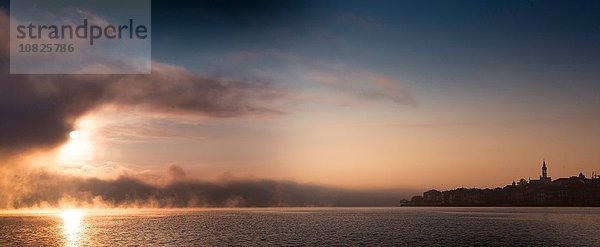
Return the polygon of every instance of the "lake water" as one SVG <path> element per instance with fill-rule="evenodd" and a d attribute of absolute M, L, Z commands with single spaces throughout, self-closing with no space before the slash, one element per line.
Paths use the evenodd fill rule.
<path fill-rule="evenodd" d="M 508 246 L 600 246 L 600 208 L 266 208 L 256 209 L 215 209 L 169 210 L 101 211 L 84 211 L 72 210 L 37 213 L 25 212 L 0 212 L 0 246 L 131 246 L 229 246 L 233 245 L 252 246 L 280 245 L 291 246 L 301 245 L 404 246 Z"/>

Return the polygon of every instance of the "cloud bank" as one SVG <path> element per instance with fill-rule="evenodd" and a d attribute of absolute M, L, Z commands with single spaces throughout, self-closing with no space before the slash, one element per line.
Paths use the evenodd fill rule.
<path fill-rule="evenodd" d="M 0 156 L 10 156 L 16 153 L 38 149 L 45 149 L 53 147 L 65 141 L 77 118 L 90 111 L 105 105 L 134 108 L 147 109 L 155 113 L 182 114 L 219 118 L 252 115 L 277 114 L 281 112 L 271 106 L 273 100 L 284 95 L 283 91 L 266 82 L 231 80 L 200 76 L 177 66 L 157 62 L 153 63 L 152 74 L 148 75 L 9 75 L 9 18 L 4 11 L 0 11 L 0 120 Z"/>
<path fill-rule="evenodd" d="M 159 185 L 145 182 L 138 178 L 125 176 L 112 180 L 105 180 L 94 178 L 85 178 L 60 175 L 37 171 L 25 174 L 20 173 L 6 179 L 12 180 L 13 187 L 0 193 L 0 208 L 52 208 L 70 206 L 96 208 L 171 208 L 194 207 L 253 207 L 316 206 L 391 206 L 398 205 L 399 200 L 413 192 L 384 190 L 351 190 L 308 184 L 303 184 L 290 181 L 282 181 L 263 179 L 246 179 L 226 180 L 211 182 L 185 179 L 185 172 L 179 167 L 171 166 L 166 175 L 171 181 L 164 185 Z"/>

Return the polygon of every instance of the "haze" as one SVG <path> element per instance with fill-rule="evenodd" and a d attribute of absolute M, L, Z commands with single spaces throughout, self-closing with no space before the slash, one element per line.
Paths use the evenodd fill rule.
<path fill-rule="evenodd" d="M 597 2 L 519 1 L 373 1 L 226 2 L 218 3 L 152 1 L 153 71 L 149 76 L 18 76 L 3 74 L 0 79 L 0 148 L 5 169 L 25 165 L 68 176 L 104 179 L 116 179 L 125 175 L 155 184 L 184 180 L 211 181 L 265 179 L 357 190 L 386 190 L 419 191 L 426 188 L 483 187 L 503 186 L 521 178 L 537 177 L 542 159 L 547 161 L 554 178 L 597 171 L 600 160 L 597 149 L 600 138 L 600 50 L 599 7 Z M 8 17 L 4 10 L 0 33 L 2 44 L 2 70 L 7 71 Z"/>

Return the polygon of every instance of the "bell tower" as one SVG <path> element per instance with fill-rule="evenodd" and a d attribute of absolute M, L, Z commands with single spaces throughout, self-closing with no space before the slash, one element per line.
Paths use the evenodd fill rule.
<path fill-rule="evenodd" d="M 542 170 L 542 177 L 540 178 L 544 179 L 547 179 L 547 168 L 545 160 L 543 161 Z"/>

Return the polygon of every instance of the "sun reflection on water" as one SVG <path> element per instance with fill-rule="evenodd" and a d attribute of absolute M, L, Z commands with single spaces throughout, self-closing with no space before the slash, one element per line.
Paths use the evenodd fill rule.
<path fill-rule="evenodd" d="M 63 231 L 66 241 L 66 246 L 79 246 L 80 240 L 82 234 L 84 213 L 82 210 L 76 209 L 69 209 L 61 211 L 60 216 L 63 222 L 62 227 Z"/>

